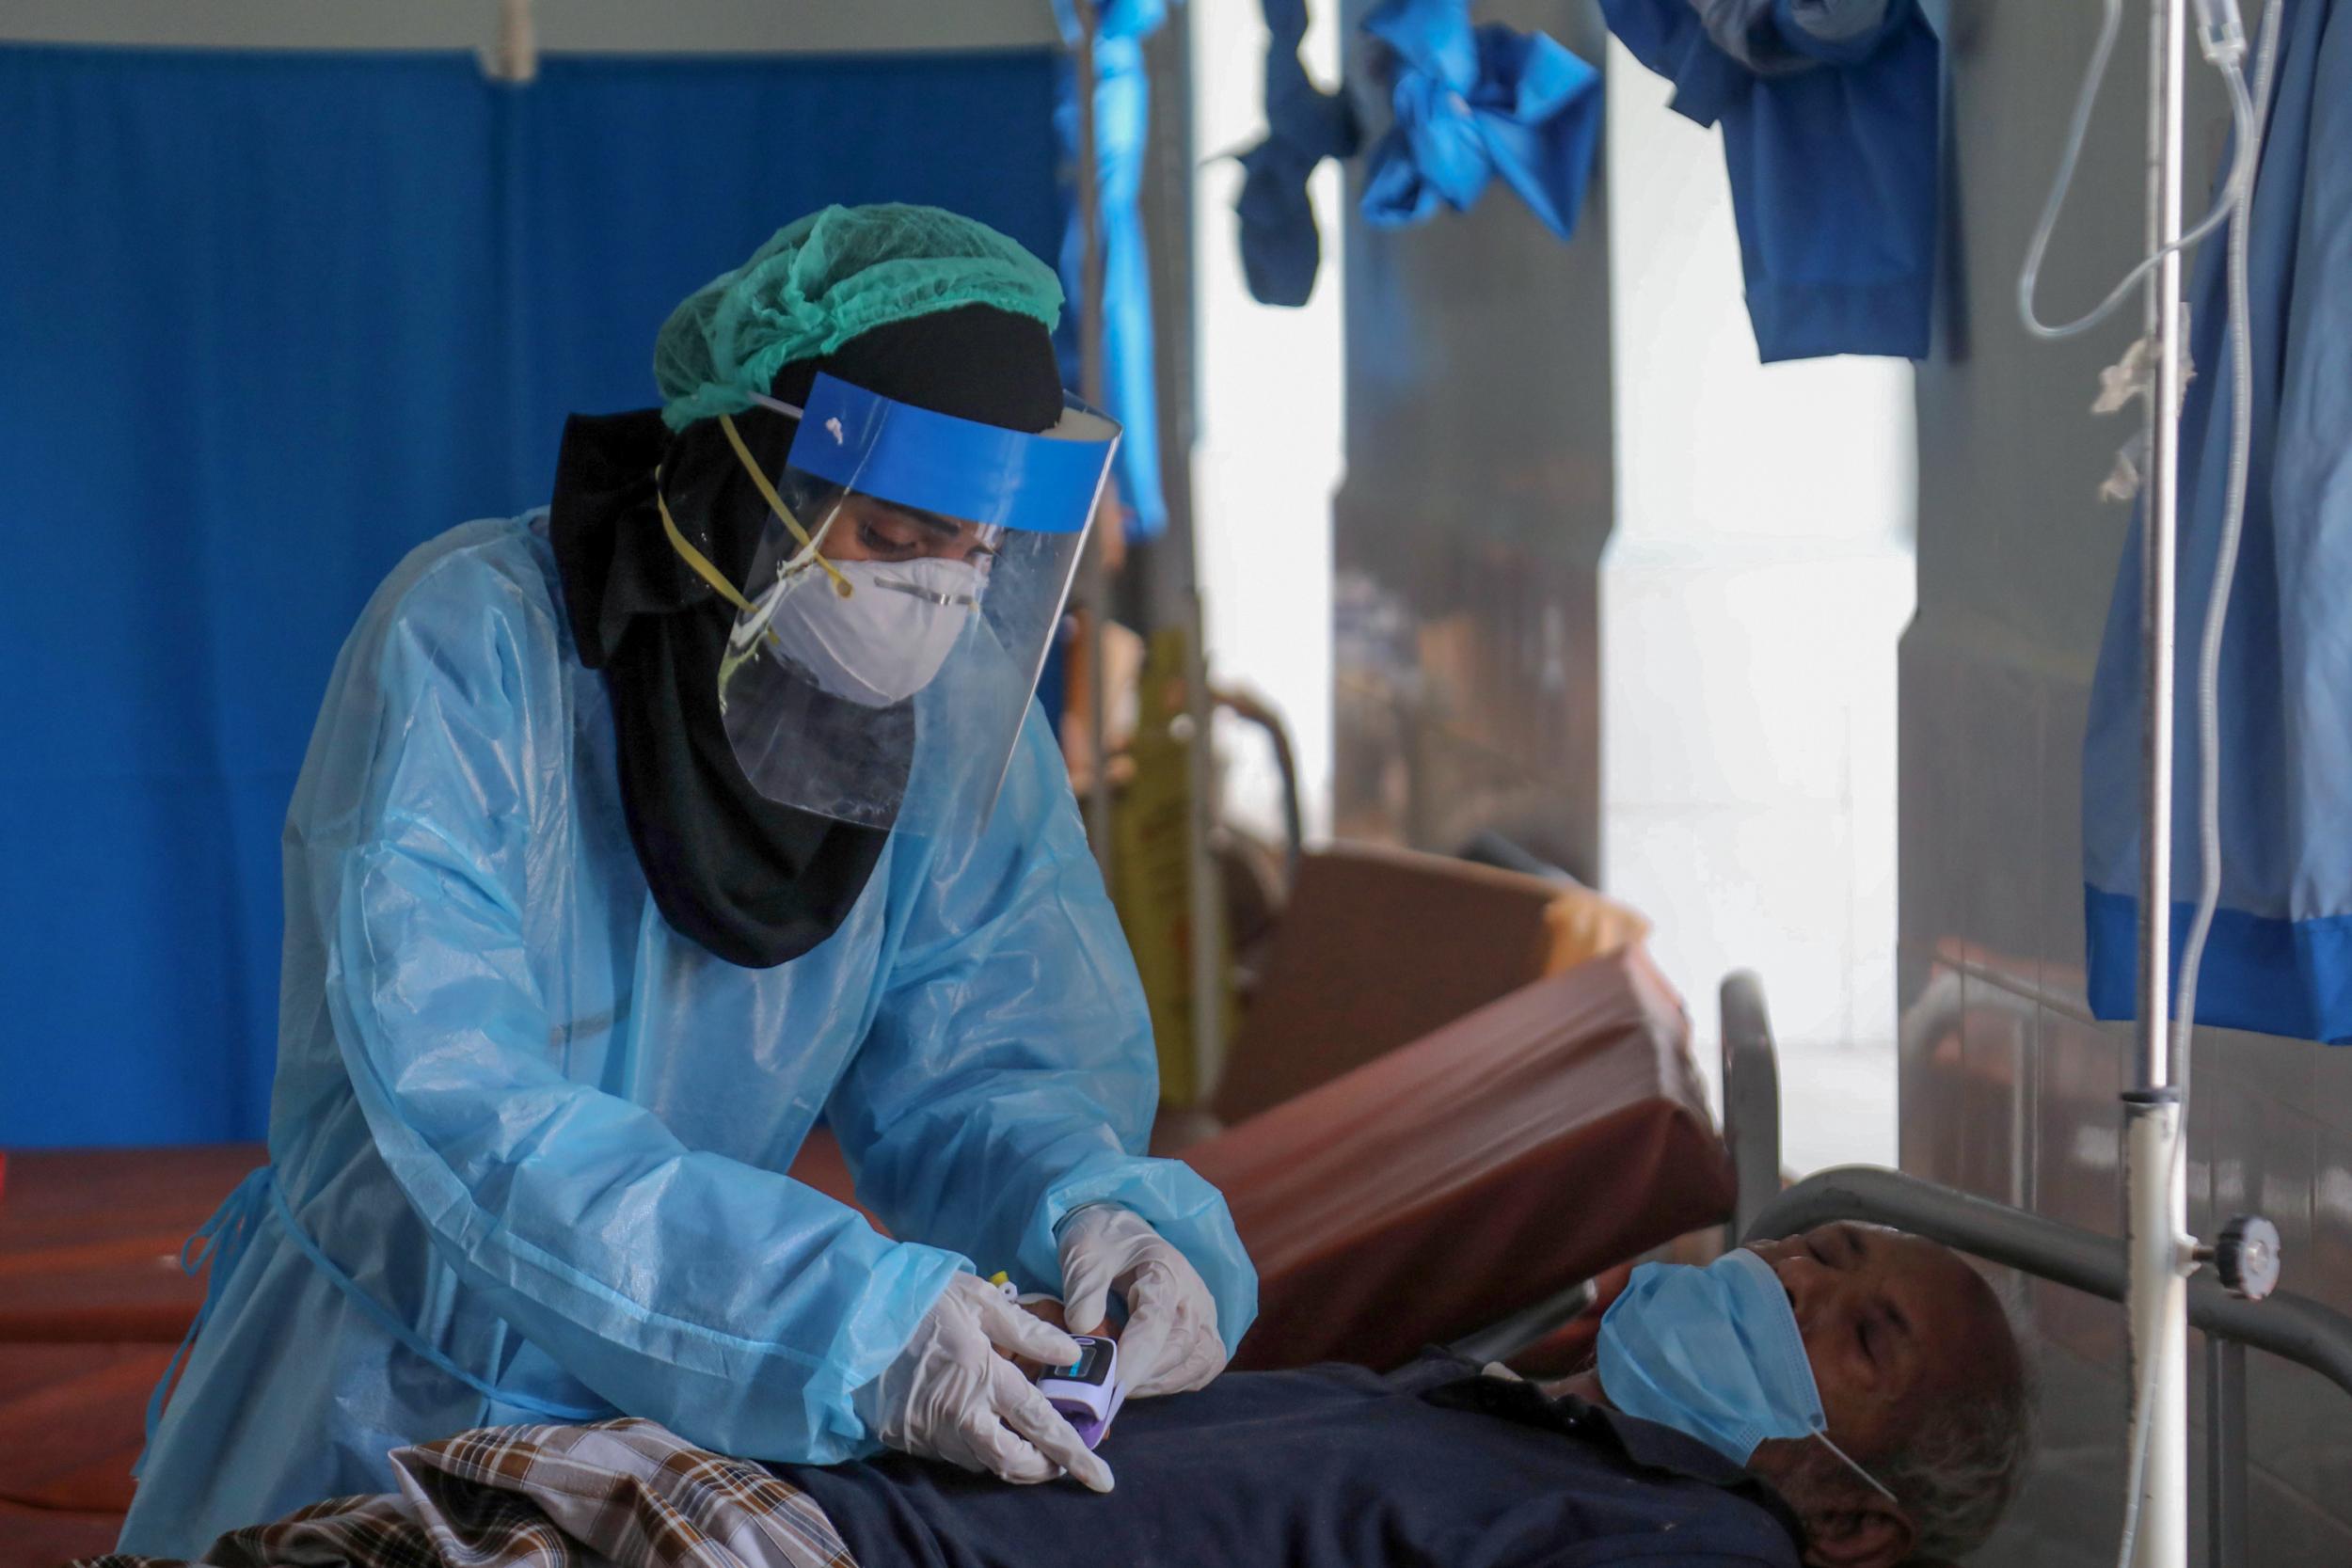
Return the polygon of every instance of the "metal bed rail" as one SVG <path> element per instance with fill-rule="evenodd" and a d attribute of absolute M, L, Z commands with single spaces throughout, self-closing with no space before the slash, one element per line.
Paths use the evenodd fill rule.
<path fill-rule="evenodd" d="M 2122 1304 L 2129 1299 L 2125 1241 L 1898 1172 L 1867 1166 L 1839 1167 L 1816 1174 L 1782 1190 L 1779 1167 L 1779 1113 L 1776 1061 L 1760 982 L 1752 973 L 1728 976 L 1722 989 L 1724 1124 L 1739 1180 L 1734 1240 L 1771 1239 L 1842 1219 L 1888 1225 L 2075 1291 Z M 2187 1293 L 2190 1323 L 2208 1338 L 2207 1539 L 2212 1568 L 2232 1568 L 2247 1560 L 2246 1350 L 2250 1347 L 2311 1369 L 2352 1395 L 2352 1318 L 2316 1300 L 2281 1291 L 2254 1301 L 2233 1293 L 2207 1273 L 2191 1279 Z"/>
<path fill-rule="evenodd" d="M 1453 1354 L 1481 1364 L 1504 1361 L 1534 1345 L 1590 1309 L 1598 1298 L 1595 1281 L 1585 1280 L 1447 1345 Z"/>
<path fill-rule="evenodd" d="M 1723 1132 L 1734 1167 L 1737 1196 L 1726 1244 L 1737 1244 L 1765 1205 L 1779 1194 L 1781 1187 L 1780 1101 L 1776 1055 L 1759 976 L 1742 970 L 1728 976 L 1722 984 L 1720 996 Z"/>
<path fill-rule="evenodd" d="M 2124 1243 L 2122 1240 L 1899 1173 L 1864 1165 L 1822 1171 L 1793 1185 L 1759 1211 L 1742 1239 L 1780 1237 L 1836 1220 L 1857 1220 L 1891 1226 L 2074 1290 L 2122 1303 L 2126 1297 Z M 2240 1298 L 2202 1274 L 2189 1287 L 2190 1323 L 2202 1332 L 2307 1366 L 2352 1395 L 2352 1318 L 2312 1299 L 2281 1291 L 2258 1301 Z"/>

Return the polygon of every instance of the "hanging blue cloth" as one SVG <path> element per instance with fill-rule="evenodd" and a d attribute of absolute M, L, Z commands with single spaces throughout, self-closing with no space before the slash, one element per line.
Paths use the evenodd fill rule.
<path fill-rule="evenodd" d="M 1313 85 L 1298 56 L 1309 23 L 1304 0 L 1264 0 L 1263 10 L 1269 37 L 1263 81 L 1268 135 L 1239 157 L 1246 175 L 1235 207 L 1245 279 L 1252 297 L 1262 304 L 1295 308 L 1308 302 L 1321 260 L 1320 235 L 1308 190 L 1310 177 L 1324 159 L 1353 157 L 1360 144 L 1360 131 L 1351 100 L 1344 91 L 1325 94 Z"/>
<path fill-rule="evenodd" d="M 1061 34 L 1074 46 L 1082 33 L 1075 6 L 1092 3 L 1096 8 L 1094 133 L 1103 270 L 1105 391 L 1108 410 L 1125 427 L 1115 468 L 1131 537 L 1156 538 L 1166 530 L 1167 511 L 1161 482 L 1149 252 L 1138 204 L 1149 123 L 1149 81 L 1143 55 L 1144 42 L 1166 20 L 1166 0 L 1055 0 Z M 1078 385 L 1075 320 L 1084 301 L 1084 227 L 1073 184 L 1058 270 L 1071 305 L 1062 340 L 1066 380 Z M 1075 60 L 1063 60 L 1055 119 L 1067 166 L 1076 169 L 1079 144 Z"/>
<path fill-rule="evenodd" d="M 1542 222 L 1564 241 L 1573 233 L 1597 145 L 1602 106 L 1597 71 L 1549 38 L 1493 24 L 1471 27 L 1466 0 L 1386 0 L 1363 24 L 1394 53 L 1391 100 L 1396 122 L 1371 153 L 1362 210 L 1367 222 L 1391 229 L 1425 221 L 1442 205 L 1467 211 L 1497 175 L 1520 196 Z"/>
<path fill-rule="evenodd" d="M 2286 0 L 2273 103 L 2254 200 L 2249 261 L 2254 381 L 2249 495 L 2220 666 L 2222 887 L 2201 974 L 2197 1022 L 2338 1044 L 2352 1043 L 2352 7 L 2340 0 Z M 2181 663 L 2175 701 L 2172 953 L 2175 971 L 2198 892 L 2194 661 L 2223 524 L 2233 398 L 2226 334 L 2225 248 L 2218 235 L 2200 250 L 2189 294 L 2195 378 L 2185 394 L 2181 433 L 2177 623 Z M 2139 865 L 2139 547 L 2137 524 L 2123 557 L 2095 679 L 2085 754 L 2083 809 L 2090 1002 L 2100 1018 L 2136 1015 Z"/>
<path fill-rule="evenodd" d="M 1722 126 L 1752 324 L 1765 362 L 1849 354 L 1922 358 L 1929 350 L 1936 237 L 1940 84 L 1939 42 L 1915 0 L 1600 0 L 1610 28 L 1645 65 L 1677 84 L 1673 108 L 1699 124 Z"/>

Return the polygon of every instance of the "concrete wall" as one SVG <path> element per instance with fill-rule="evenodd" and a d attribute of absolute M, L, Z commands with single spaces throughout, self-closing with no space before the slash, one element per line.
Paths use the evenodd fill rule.
<path fill-rule="evenodd" d="M 1616 527 L 1601 568 L 1604 869 L 1608 887 L 1655 920 L 1654 954 L 1692 1004 L 1700 1061 L 1711 1074 L 1716 1057 L 1715 987 L 1729 969 L 1755 967 L 1767 980 L 1787 1092 L 1784 1154 L 1791 1168 L 1895 1160 L 1895 651 L 1912 607 L 1911 537 L 1915 489 L 1910 365 L 1850 357 L 1761 366 L 1745 307 L 1722 136 L 1670 111 L 1671 86 L 1613 45 L 1609 125 L 1617 478 Z"/>
<path fill-rule="evenodd" d="M 1473 211 L 1406 230 L 1374 230 L 1347 211 L 1345 476 L 1334 511 L 1335 832 L 1449 852 L 1490 828 L 1641 907 L 1658 924 L 1653 950 L 1693 1006 L 1701 1060 L 1712 1066 L 1714 989 L 1728 968 L 1753 965 L 1770 975 L 1791 1094 L 1786 1149 L 1798 1166 L 1895 1158 L 1895 641 L 1911 610 L 1912 427 L 1908 366 L 1853 359 L 1762 368 L 1745 310 L 1721 137 L 1669 112 L 1669 87 L 1611 43 L 1587 3 L 1506 7 L 1501 21 L 1546 30 L 1605 69 L 1607 135 L 1574 241 L 1563 246 L 1499 185 Z"/>
<path fill-rule="evenodd" d="M 1955 244 L 1937 355 L 1919 373 L 1918 615 L 1902 646 L 1900 768 L 1901 1150 L 1904 1168 L 2104 1231 L 2120 1229 L 2119 1092 L 2130 1028 L 2091 1023 L 2084 1003 L 2079 785 L 2087 690 L 2128 518 L 2094 496 L 2128 427 L 2087 414 L 2099 372 L 2138 331 L 2137 313 L 2089 339 L 2057 346 L 2030 341 L 2013 318 L 2013 283 L 2098 20 L 2098 7 L 2035 0 L 1955 0 L 1946 30 L 1954 70 L 1952 182 Z M 2290 1288 L 2352 1308 L 2352 1054 L 2297 1042 L 2204 1032 L 2197 1040 L 2189 1175 L 2191 1227 L 2210 1236 L 2219 1215 L 2258 1209 L 2280 1227 Z M 2112 1562 L 2123 1491 L 2124 1335 L 2120 1310 L 2042 1288 L 2028 1297 L 2047 1350 L 2046 1460 L 2019 1514 L 1981 1560 L 2024 1568 Z M 2253 1562 L 2352 1563 L 2352 1402 L 2315 1378 L 2252 1357 Z M 2135 6 L 2044 287 L 2045 317 L 2085 309 L 2138 255 L 2142 227 L 2146 42 Z M 2197 190 L 2221 142 L 2226 117 L 2202 68 L 2192 60 Z"/>
<path fill-rule="evenodd" d="M 1453 852 L 1482 828 L 1501 831 L 1581 877 L 1595 878 L 1599 861 L 1598 562 L 1614 507 L 1611 395 L 1610 181 L 1597 169 L 1573 242 L 1564 245 L 1498 181 L 1471 212 L 1393 231 L 1368 228 L 1357 211 L 1361 171 L 1351 169 L 1345 222 L 1346 476 L 1334 509 L 1336 743 L 1334 816 L 1337 833 Z M 1605 39 L 1590 0 L 1515 0 L 1481 8 L 1479 18 L 1548 32 L 1590 61 L 1605 59 Z M 1344 6 L 1352 58 L 1360 59 L 1363 0 Z M 1391 119 L 1383 104 L 1371 114 L 1375 133 Z"/>
<path fill-rule="evenodd" d="M 1329 831 L 1332 750 L 1332 499 L 1342 468 L 1343 222 L 1342 169 L 1327 161 L 1309 182 L 1324 242 L 1324 263 L 1308 304 L 1295 309 L 1261 306 L 1246 291 L 1232 206 L 1243 180 L 1234 153 L 1264 136 L 1263 70 L 1266 38 L 1260 0 L 1188 0 L 1183 10 L 1192 42 L 1196 208 L 1191 252 L 1200 422 L 1193 456 L 1199 577 L 1205 597 L 1206 647 L 1213 675 L 1261 694 L 1283 716 L 1295 748 L 1306 832 L 1319 837 Z M 1217 726 L 1225 816 L 1271 843 L 1284 832 L 1279 771 L 1263 734 L 1228 718 Z M 1339 75 L 1339 19 L 1335 6 L 1315 9 L 1304 53 L 1311 71 L 1328 87 Z"/>

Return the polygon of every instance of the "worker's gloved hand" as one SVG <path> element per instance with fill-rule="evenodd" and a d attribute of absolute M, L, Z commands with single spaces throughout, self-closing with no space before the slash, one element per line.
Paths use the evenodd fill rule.
<path fill-rule="evenodd" d="M 1099 1204 L 1078 1208 L 1064 1218 L 1057 1231 L 1067 1323 L 1081 1331 L 1107 1321 L 1108 1294 L 1115 1290 L 1125 1301 L 1129 1316 L 1118 1348 L 1120 1375 L 1131 1398 L 1188 1391 L 1205 1386 L 1223 1370 L 1229 1357 L 1218 1332 L 1216 1305 L 1204 1282 L 1186 1258 L 1138 1215 L 1118 1205 Z"/>
<path fill-rule="evenodd" d="M 885 1446 L 1021 1483 L 1048 1482 L 1065 1471 L 1096 1492 L 1111 1491 L 1113 1475 L 1012 1361 L 998 1354 L 1000 1350 L 1049 1366 L 1073 1364 L 1082 1353 L 1070 1337 L 1033 1317 L 976 1275 L 957 1274 L 893 1362 L 852 1396 L 860 1415 Z"/>

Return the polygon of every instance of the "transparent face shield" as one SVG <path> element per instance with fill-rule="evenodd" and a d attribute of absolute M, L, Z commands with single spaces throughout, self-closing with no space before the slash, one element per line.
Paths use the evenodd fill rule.
<path fill-rule="evenodd" d="M 726 582 L 663 515 L 674 546 L 737 610 L 718 677 L 724 729 L 741 772 L 766 799 L 846 822 L 934 837 L 976 835 L 993 807 L 1060 615 L 1120 433 L 1116 422 L 1073 401 L 1054 429 L 1031 436 L 903 405 L 820 373 L 803 408 L 758 400 L 800 420 L 782 472 L 765 473 L 728 419 L 721 422 L 770 510 L 745 582 Z"/>

